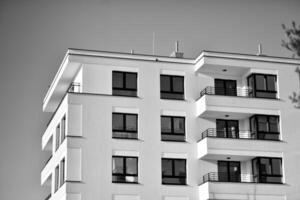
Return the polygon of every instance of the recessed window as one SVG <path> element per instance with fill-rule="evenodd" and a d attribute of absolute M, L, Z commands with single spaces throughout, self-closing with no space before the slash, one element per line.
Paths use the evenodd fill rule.
<path fill-rule="evenodd" d="M 113 84 L 113 89 L 112 93 L 113 95 L 128 96 L 137 96 L 137 73 L 129 72 L 127 72 L 113 71 L 113 78 L 112 76 L 113 81 L 112 86 Z"/>
<path fill-rule="evenodd" d="M 282 183 L 282 159 L 280 158 L 256 157 L 258 158 L 253 159 L 252 161 L 253 173 L 255 180 L 254 179 L 255 182 L 264 183 Z"/>
<path fill-rule="evenodd" d="M 218 95 L 233 96 L 237 96 L 237 93 L 236 80 L 217 79 L 215 79 L 215 94 Z"/>
<path fill-rule="evenodd" d="M 280 140 L 279 121 L 279 116 L 259 115 L 255 115 L 250 118 L 250 127 L 251 133 L 253 138 L 257 139 L 270 140 Z"/>
<path fill-rule="evenodd" d="M 59 147 L 60 145 L 60 125 L 61 124 L 57 125 L 55 135 L 56 139 L 55 141 L 55 145 L 56 149 L 55 147 L 56 151 Z"/>
<path fill-rule="evenodd" d="M 55 181 L 54 189 L 55 193 L 59 188 L 59 165 L 57 165 L 55 169 L 55 173 L 54 171 L 55 175 L 55 178 L 54 183 Z"/>
<path fill-rule="evenodd" d="M 161 95 L 161 99 L 174 99 L 183 100 L 184 98 L 184 77 L 182 76 L 160 75 L 160 87 L 161 87 L 160 91 Z"/>
<path fill-rule="evenodd" d="M 113 156 L 112 159 L 112 182 L 117 183 L 137 183 L 138 181 L 138 158 L 136 157 L 129 157 L 117 156 Z"/>
<path fill-rule="evenodd" d="M 250 74 L 252 75 L 248 76 L 248 85 L 251 89 L 249 91 L 249 96 L 253 97 L 270 98 L 277 98 L 277 86 L 276 88 L 277 83 L 277 79 L 276 75 L 258 74 Z"/>
<path fill-rule="evenodd" d="M 65 138 L 66 128 L 66 116 L 64 116 L 61 121 L 61 125 L 60 130 L 61 128 L 60 134 L 61 139 L 60 137 L 60 143 L 62 143 L 63 142 Z"/>
<path fill-rule="evenodd" d="M 65 182 L 65 159 L 63 159 L 60 163 L 60 183 L 59 181 L 60 188 Z"/>
<path fill-rule="evenodd" d="M 162 184 L 184 185 L 186 185 L 186 160 L 184 159 L 176 159 L 162 158 Z"/>
<path fill-rule="evenodd" d="M 166 141 L 185 141 L 185 117 L 169 116 L 161 116 L 161 140 Z"/>
<path fill-rule="evenodd" d="M 137 114 L 119 113 L 113 113 L 112 118 L 112 124 L 113 138 L 135 139 L 137 139 L 138 121 L 138 116 Z"/>

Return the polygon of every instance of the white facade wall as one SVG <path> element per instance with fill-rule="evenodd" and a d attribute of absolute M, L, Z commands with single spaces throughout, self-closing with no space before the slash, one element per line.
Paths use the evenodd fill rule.
<path fill-rule="evenodd" d="M 60 160 L 59 151 L 55 152 L 55 129 L 62 117 L 66 114 L 66 139 L 59 148 L 66 157 L 66 182 L 55 194 L 52 188 L 52 199 L 68 199 L 73 200 L 88 199 L 141 200 L 160 199 L 171 200 L 242 199 L 279 199 L 300 199 L 299 185 L 300 175 L 296 169 L 300 167 L 299 130 L 300 111 L 295 110 L 288 97 L 292 92 L 298 90 L 298 79 L 294 71 L 295 65 L 283 63 L 217 58 L 206 58 L 195 64 L 182 61 L 182 63 L 97 57 L 78 57 L 74 56 L 67 67 L 77 66 L 76 73 L 65 79 L 81 84 L 80 93 L 71 93 L 67 94 L 53 118 L 42 138 L 42 148 L 54 152 L 52 157 L 41 173 L 41 183 L 50 178 L 54 189 L 54 174 L 55 166 Z M 201 184 L 204 175 L 210 172 L 217 172 L 217 160 L 225 160 L 229 156 L 233 160 L 241 161 L 241 174 L 252 174 L 251 159 L 257 156 L 282 157 L 284 184 L 228 183 L 209 183 Z M 207 129 L 216 127 L 215 118 L 224 118 L 224 114 L 229 114 L 230 118 L 239 120 L 240 130 L 249 130 L 249 117 L 255 114 L 275 114 L 280 116 L 280 123 L 282 142 L 266 141 L 208 138 L 199 141 L 202 132 Z M 214 78 L 232 79 L 237 80 L 237 88 L 243 88 L 247 86 L 246 76 L 254 72 L 258 73 L 277 74 L 279 100 L 257 99 L 241 97 L 212 96 L 206 95 L 199 99 L 200 91 L 208 86 L 214 86 Z M 138 156 L 138 184 L 112 183 L 112 155 L 119 155 Z M 112 139 L 112 115 L 114 111 L 138 113 L 138 140 Z M 181 158 L 187 158 L 187 185 L 161 185 L 161 161 L 162 157 Z M 186 116 L 186 142 L 171 142 L 161 141 L 160 116 L 164 114 Z M 112 96 L 112 72 L 114 71 L 138 72 L 138 97 L 128 97 Z M 160 74 L 184 75 L 185 93 L 185 100 L 166 100 L 160 99 Z M 228 75 L 215 69 L 229 66 Z"/>

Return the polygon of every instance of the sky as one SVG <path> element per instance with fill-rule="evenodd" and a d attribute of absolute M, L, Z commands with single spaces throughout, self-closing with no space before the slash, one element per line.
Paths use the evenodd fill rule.
<path fill-rule="evenodd" d="M 42 113 L 42 101 L 58 69 L 67 48 L 76 48 L 123 52 L 130 52 L 131 48 L 137 53 L 152 54 L 152 36 L 155 31 L 155 54 L 167 56 L 174 50 L 174 43 L 177 39 L 180 43 L 179 47 L 186 57 L 194 58 L 203 50 L 256 54 L 258 42 L 263 44 L 263 54 L 275 56 L 291 57 L 292 53 L 281 47 L 281 41 L 284 37 L 284 33 L 281 27 L 282 22 L 290 27 L 292 20 L 300 25 L 300 0 L 150 0 L 50 0 L 0 0 L 0 188 L 1 200 L 13 200 L 24 199 L 37 200 L 44 199 L 47 195 L 47 190 L 40 186 L 40 173 L 48 157 L 41 149 L 41 136 L 52 113 Z"/>

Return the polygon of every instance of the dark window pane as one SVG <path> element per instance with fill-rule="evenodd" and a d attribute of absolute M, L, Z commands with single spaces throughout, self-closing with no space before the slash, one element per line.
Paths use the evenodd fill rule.
<path fill-rule="evenodd" d="M 265 158 L 261 158 L 260 161 L 260 170 L 261 174 L 272 174 L 270 159 Z"/>
<path fill-rule="evenodd" d="M 276 117 L 269 117 L 269 122 L 270 132 L 279 132 L 278 122 L 278 118 Z"/>
<path fill-rule="evenodd" d="M 282 183 L 282 177 L 272 176 L 266 176 L 266 182 L 269 183 Z"/>
<path fill-rule="evenodd" d="M 266 88 L 270 91 L 276 91 L 276 77 L 274 76 L 267 76 L 267 84 L 268 88 Z"/>
<path fill-rule="evenodd" d="M 175 167 L 174 171 L 175 169 L 174 175 L 177 176 L 181 176 L 185 177 L 186 175 L 186 169 L 185 160 L 174 160 L 174 169 Z"/>
<path fill-rule="evenodd" d="M 176 92 L 181 92 L 183 93 L 184 88 L 184 84 L 183 79 L 184 81 L 183 77 L 173 77 L 173 91 Z"/>
<path fill-rule="evenodd" d="M 113 170 L 112 168 L 113 173 L 119 173 L 123 174 L 124 173 L 123 158 L 121 157 L 113 157 Z"/>
<path fill-rule="evenodd" d="M 129 89 L 136 89 L 137 87 L 137 75 L 134 73 L 126 73 L 126 88 Z"/>
<path fill-rule="evenodd" d="M 264 76 L 262 75 L 256 75 L 256 89 L 259 90 L 267 90 L 266 85 L 266 81 Z"/>
<path fill-rule="evenodd" d="M 171 123 L 171 118 L 169 117 L 161 117 L 161 131 L 165 133 L 170 133 L 172 132 Z"/>
<path fill-rule="evenodd" d="M 171 84 L 170 86 L 171 81 L 169 76 L 160 76 L 161 84 L 161 91 L 171 91 Z"/>
<path fill-rule="evenodd" d="M 224 95 L 225 93 L 225 85 L 224 80 L 221 80 L 215 79 L 215 94 L 218 95 Z"/>
<path fill-rule="evenodd" d="M 122 114 L 118 114 L 114 113 L 113 116 L 112 123 L 113 121 L 113 130 L 124 130 L 123 121 L 123 116 Z"/>
<path fill-rule="evenodd" d="M 117 72 L 113 72 L 113 87 L 117 88 L 121 88 L 125 87 L 123 85 L 123 73 Z"/>
<path fill-rule="evenodd" d="M 165 176 L 172 176 L 172 160 L 168 160 L 164 159 L 162 161 L 162 175 Z"/>
<path fill-rule="evenodd" d="M 185 122 L 184 118 L 173 118 L 174 128 L 174 133 L 178 133 L 183 134 L 185 133 Z"/>
<path fill-rule="evenodd" d="M 172 99 L 183 100 L 184 98 L 184 94 L 169 93 L 167 93 L 161 92 L 161 98 L 164 99 Z"/>
<path fill-rule="evenodd" d="M 135 115 L 126 115 L 126 130 L 129 131 L 137 131 L 137 116 Z"/>
<path fill-rule="evenodd" d="M 161 139 L 164 141 L 185 141 L 185 136 L 183 135 L 167 134 L 169 135 L 163 134 L 162 133 Z"/>
<path fill-rule="evenodd" d="M 256 92 L 256 97 L 267 98 L 271 98 L 275 99 L 277 96 L 277 94 L 272 92 Z"/>
<path fill-rule="evenodd" d="M 135 175 L 137 174 L 137 159 L 135 158 L 126 158 L 126 174 Z"/>
<path fill-rule="evenodd" d="M 268 129 L 268 124 L 267 117 L 265 116 L 258 116 L 257 121 L 258 119 L 258 131 L 266 131 L 267 133 Z"/>
<path fill-rule="evenodd" d="M 281 160 L 282 159 L 272 159 L 272 174 L 275 175 L 282 175 Z"/>

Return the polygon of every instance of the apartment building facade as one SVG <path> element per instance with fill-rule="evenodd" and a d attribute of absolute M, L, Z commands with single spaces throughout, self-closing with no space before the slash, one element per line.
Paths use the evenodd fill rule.
<path fill-rule="evenodd" d="M 43 111 L 54 113 L 42 137 L 42 149 L 50 156 L 41 173 L 41 184 L 49 190 L 48 200 L 151 200 L 155 199 L 170 200 L 273 200 L 300 199 L 300 174 L 297 170 L 300 166 L 300 149 L 299 145 L 300 113 L 290 102 L 289 97 L 293 91 L 298 91 L 299 81 L 294 71 L 300 61 L 295 59 L 228 53 L 203 51 L 196 59 L 115 53 L 74 49 L 69 49 L 43 101 Z"/>

